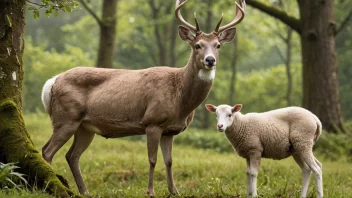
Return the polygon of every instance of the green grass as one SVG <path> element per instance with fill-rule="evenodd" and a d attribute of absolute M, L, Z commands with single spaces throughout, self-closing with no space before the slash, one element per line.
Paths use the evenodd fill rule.
<path fill-rule="evenodd" d="M 83 155 L 80 162 L 81 170 L 88 188 L 93 196 L 98 197 L 143 197 L 146 188 L 149 168 L 145 141 L 132 141 L 127 138 L 119 139 L 105 139 L 97 135 L 91 145 Z M 186 135 L 181 133 L 175 140 L 176 144 L 173 151 L 173 172 L 176 185 L 182 197 L 215 197 L 219 196 L 226 197 L 245 197 L 246 189 L 246 161 L 233 152 L 220 152 L 207 146 L 208 149 L 195 148 L 200 145 L 187 146 L 181 136 Z M 262 161 L 257 184 L 260 197 L 299 197 L 301 186 L 301 171 L 292 158 L 279 161 L 264 159 Z M 345 158 L 334 162 L 322 155 L 316 155 L 323 165 L 324 197 L 352 197 L 352 167 Z M 40 114 L 26 115 L 25 120 L 32 139 L 39 151 L 52 134 L 49 120 L 46 115 Z M 64 156 L 71 144 L 71 139 L 54 157 L 52 166 L 57 172 L 67 178 L 72 189 L 77 192 L 77 188 Z M 166 175 L 161 153 L 159 151 L 158 160 L 155 172 L 155 191 L 157 196 L 164 196 L 168 194 L 167 190 Z M 31 193 L 23 191 L 9 191 L 7 195 L 3 190 L 0 197 L 5 195 L 11 197 L 48 197 L 48 195 L 37 192 Z M 225 137 L 219 133 L 202 132 L 198 131 L 199 140 L 203 138 L 209 134 L 216 139 Z M 308 197 L 316 197 L 314 177 L 312 174 Z M 196 130 L 190 130 L 183 133 L 193 134 Z M 225 143 L 229 144 L 226 139 Z"/>

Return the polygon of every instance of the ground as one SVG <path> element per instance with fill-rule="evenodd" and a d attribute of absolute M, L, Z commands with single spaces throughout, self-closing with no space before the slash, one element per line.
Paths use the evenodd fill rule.
<path fill-rule="evenodd" d="M 146 144 L 142 141 L 130 141 L 126 139 L 107 139 L 97 136 L 81 159 L 81 169 L 88 188 L 94 197 L 143 197 L 147 185 L 148 167 Z M 236 154 L 231 152 L 220 153 L 212 149 L 201 149 L 180 145 L 175 145 L 173 155 L 173 169 L 175 182 L 182 197 L 186 196 L 197 197 L 245 197 L 246 189 L 246 162 Z M 292 158 L 279 161 L 263 159 L 258 178 L 258 192 L 261 197 L 299 197 L 301 186 L 301 171 Z M 330 161 L 318 155 L 317 158 L 322 162 L 323 166 L 324 196 L 329 198 L 340 197 L 352 197 L 352 166 L 346 160 Z M 49 120 L 45 114 L 25 115 L 26 126 L 36 147 L 40 150 L 52 134 Z M 67 178 L 72 189 L 78 193 L 75 183 L 65 159 L 65 155 L 71 144 L 67 143 L 54 157 L 52 167 L 60 174 Z M 155 175 L 155 189 L 156 195 L 165 197 L 168 193 L 165 170 L 160 150 Z M 34 194 L 24 191 L 18 192 L 9 191 L 8 197 L 32 197 L 38 198 L 51 196 L 38 192 Z M 308 197 L 316 197 L 314 177 L 312 174 Z M 5 193 L 0 191 L 0 197 L 4 197 Z M 224 135 L 218 133 L 219 137 Z"/>

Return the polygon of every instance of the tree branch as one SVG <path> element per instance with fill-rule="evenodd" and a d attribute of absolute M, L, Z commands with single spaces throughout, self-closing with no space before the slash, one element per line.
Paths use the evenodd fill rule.
<path fill-rule="evenodd" d="M 87 4 L 85 1 L 86 0 L 79 0 L 84 8 L 88 11 L 97 22 L 99 25 L 99 26 L 103 26 L 103 22 L 101 20 L 95 13 Z"/>
<path fill-rule="evenodd" d="M 28 3 L 39 6 L 45 6 L 43 4 L 39 4 L 28 0 L 26 0 Z"/>
<path fill-rule="evenodd" d="M 286 62 L 286 58 L 285 58 L 277 45 L 274 46 L 277 51 L 279 56 L 283 62 Z"/>
<path fill-rule="evenodd" d="M 278 36 L 279 38 L 285 42 L 286 42 L 286 38 L 282 35 L 278 29 L 275 29 L 279 27 L 278 26 L 275 28 L 269 23 L 265 21 L 263 21 L 267 27 L 271 28 L 272 32 Z"/>
<path fill-rule="evenodd" d="M 340 25 L 336 30 L 335 32 L 335 36 L 339 34 L 337 33 L 340 33 L 348 23 L 350 19 L 352 16 L 352 11 L 351 9 L 348 15 L 347 15 L 345 19 L 344 19 Z"/>
<path fill-rule="evenodd" d="M 284 11 L 275 7 L 266 5 L 262 3 L 257 0 L 247 0 L 246 3 L 251 6 L 275 18 L 276 18 L 281 21 L 285 24 L 290 27 L 298 33 L 300 34 L 300 20 L 294 17 L 289 15 Z"/>

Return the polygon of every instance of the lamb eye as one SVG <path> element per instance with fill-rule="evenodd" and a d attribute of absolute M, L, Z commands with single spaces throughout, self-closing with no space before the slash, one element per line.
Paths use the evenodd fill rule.
<path fill-rule="evenodd" d="M 195 49 L 200 49 L 202 47 L 198 44 L 195 44 L 194 48 L 195 46 Z"/>
<path fill-rule="evenodd" d="M 228 117 L 232 117 L 232 115 L 230 114 L 228 114 Z"/>

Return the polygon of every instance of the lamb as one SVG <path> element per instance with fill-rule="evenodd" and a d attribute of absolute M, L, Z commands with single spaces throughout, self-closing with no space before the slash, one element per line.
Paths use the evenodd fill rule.
<path fill-rule="evenodd" d="M 247 197 L 253 197 L 257 196 L 256 184 L 258 172 L 260 165 L 261 158 L 269 158 L 277 160 L 283 159 L 292 156 L 302 170 L 302 186 L 301 197 L 306 197 L 309 183 L 310 174 L 311 170 L 315 176 L 317 188 L 317 198 L 323 197 L 322 164 L 313 156 L 312 148 L 322 132 L 322 125 L 318 117 L 306 109 L 298 107 L 289 107 L 270 111 L 262 113 L 255 113 L 241 114 L 242 104 L 237 104 L 232 107 L 228 105 L 220 105 L 217 107 L 210 104 L 205 104 L 207 110 L 216 114 L 218 132 L 224 132 L 229 141 L 240 156 L 246 159 L 247 163 Z"/>

